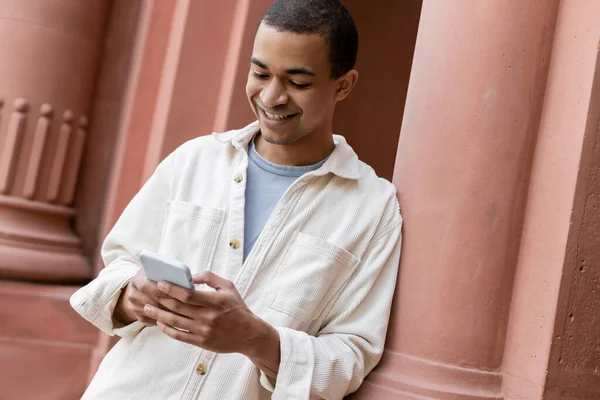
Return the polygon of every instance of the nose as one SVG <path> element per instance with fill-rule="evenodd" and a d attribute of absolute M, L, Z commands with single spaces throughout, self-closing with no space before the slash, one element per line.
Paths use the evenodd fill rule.
<path fill-rule="evenodd" d="M 288 96 L 285 89 L 285 86 L 281 84 L 277 79 L 273 79 L 265 86 L 261 92 L 260 97 L 261 102 L 265 107 L 272 108 L 288 103 Z"/>

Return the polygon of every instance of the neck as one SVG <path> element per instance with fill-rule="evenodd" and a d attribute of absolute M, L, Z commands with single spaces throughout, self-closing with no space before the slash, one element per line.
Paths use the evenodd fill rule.
<path fill-rule="evenodd" d="M 261 157 L 274 164 L 290 166 L 306 166 L 315 164 L 327 157 L 334 150 L 335 146 L 332 134 L 318 136 L 312 134 L 307 136 L 292 144 L 284 145 L 270 143 L 264 140 L 260 132 L 256 136 L 254 142 L 256 150 Z"/>

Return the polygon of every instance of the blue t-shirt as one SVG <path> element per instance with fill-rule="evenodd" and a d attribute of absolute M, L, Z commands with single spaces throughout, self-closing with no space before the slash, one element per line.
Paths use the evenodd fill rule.
<path fill-rule="evenodd" d="M 248 154 L 249 158 L 247 172 L 244 234 L 244 261 L 250 252 L 263 228 L 276 205 L 285 192 L 297 178 L 308 172 L 316 170 L 324 164 L 327 158 L 314 165 L 306 166 L 287 166 L 274 164 L 261 157 L 256 150 L 253 139 L 249 144 Z"/>

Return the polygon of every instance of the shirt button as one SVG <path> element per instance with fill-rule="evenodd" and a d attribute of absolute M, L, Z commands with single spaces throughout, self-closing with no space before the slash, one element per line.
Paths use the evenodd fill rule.
<path fill-rule="evenodd" d="M 205 375 L 207 371 L 207 369 L 206 365 L 202 364 L 198 364 L 198 366 L 196 368 L 196 373 L 199 375 Z"/>
<path fill-rule="evenodd" d="M 239 173 L 234 176 L 234 180 L 237 184 L 238 183 L 242 182 L 244 178 L 243 175 L 244 174 Z"/>
<path fill-rule="evenodd" d="M 233 249 L 238 249 L 240 246 L 240 241 L 237 239 L 231 239 L 229 243 L 229 246 Z"/>

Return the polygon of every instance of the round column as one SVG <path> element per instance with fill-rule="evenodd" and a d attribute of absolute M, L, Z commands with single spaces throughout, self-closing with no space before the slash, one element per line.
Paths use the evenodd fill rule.
<path fill-rule="evenodd" d="M 0 60 L 0 277 L 56 281 L 85 279 L 91 276 L 91 270 L 80 249 L 80 240 L 70 227 L 75 211 L 72 207 L 88 123 L 86 115 L 90 107 L 100 55 L 102 36 L 110 0 L 27 0 L 5 0 L 0 3 L 0 54 L 8 55 Z"/>
<path fill-rule="evenodd" d="M 422 398 L 449 399 L 501 399 L 501 366 L 516 257 L 519 244 L 532 155 L 541 111 L 558 1 L 533 2 L 490 0 L 475 2 L 468 0 L 424 0 L 394 175 L 404 219 L 404 240 L 399 279 L 386 351 L 381 364 L 369 378 L 362 398 Z"/>

